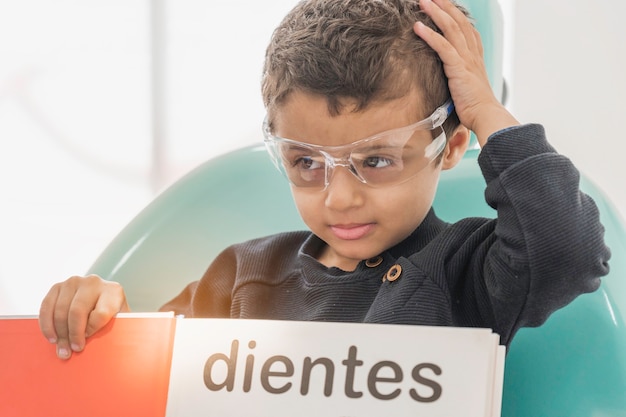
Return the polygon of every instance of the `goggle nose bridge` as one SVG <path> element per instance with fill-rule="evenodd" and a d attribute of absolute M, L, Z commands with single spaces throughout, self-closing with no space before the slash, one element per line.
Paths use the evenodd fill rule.
<path fill-rule="evenodd" d="M 329 185 L 333 174 L 336 167 L 344 167 L 350 172 L 362 183 L 366 183 L 366 180 L 359 174 L 351 160 L 351 153 L 340 157 L 335 157 L 327 152 L 321 151 L 319 152 L 324 156 L 325 160 L 325 189 Z"/>

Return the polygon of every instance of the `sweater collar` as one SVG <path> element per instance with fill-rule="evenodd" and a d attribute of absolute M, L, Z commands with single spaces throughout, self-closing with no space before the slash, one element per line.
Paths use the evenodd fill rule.
<path fill-rule="evenodd" d="M 396 259 L 400 257 L 407 257 L 421 250 L 445 228 L 447 224 L 436 216 L 432 207 L 422 222 L 407 238 L 380 254 L 385 259 L 389 257 Z M 327 244 L 312 232 L 302 245 L 298 253 L 298 256 L 306 267 L 311 267 L 315 269 L 323 268 L 327 274 L 342 276 L 346 275 L 347 272 L 335 267 L 327 268 L 317 261 L 316 257 L 323 249 Z M 362 260 L 359 264 L 354 272 L 358 272 L 364 268 L 364 264 L 366 260 Z"/>

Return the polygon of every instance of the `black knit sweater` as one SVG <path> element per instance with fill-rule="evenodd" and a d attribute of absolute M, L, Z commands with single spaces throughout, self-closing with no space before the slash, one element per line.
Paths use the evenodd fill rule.
<path fill-rule="evenodd" d="M 595 291 L 600 284 L 600 277 L 607 274 L 610 252 L 603 240 L 604 231 L 594 201 L 579 190 L 579 174 L 570 161 L 557 153 L 547 142 L 542 126 L 531 124 L 504 130 L 493 135 L 480 153 L 479 163 L 487 184 L 485 195 L 487 202 L 497 210 L 497 219 L 468 218 L 453 224 L 442 222 L 432 210 L 421 224 L 408 238 L 374 258 L 362 261 L 354 271 L 346 272 L 336 268 L 327 268 L 316 260 L 325 243 L 308 231 L 283 233 L 230 246 L 216 258 L 200 281 L 192 283 L 177 297 L 161 308 L 191 317 L 218 317 L 386 323 L 483 327 L 491 328 L 501 336 L 501 343 L 507 346 L 520 326 L 539 326 L 557 309 L 563 307 L 580 294 Z M 390 279 L 385 278 L 392 268 Z"/>

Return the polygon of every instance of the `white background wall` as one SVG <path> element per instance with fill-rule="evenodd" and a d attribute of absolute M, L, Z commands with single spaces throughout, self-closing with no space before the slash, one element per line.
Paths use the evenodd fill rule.
<path fill-rule="evenodd" d="M 522 121 L 540 121 L 545 125 L 551 141 L 558 151 L 572 158 L 580 169 L 606 192 L 624 215 L 626 211 L 626 141 L 622 140 L 626 110 L 626 29 L 622 18 L 626 12 L 626 2 L 610 0 L 601 3 L 578 0 L 516 0 L 513 14 L 514 34 L 511 78 L 514 90 L 510 107 Z"/>
<path fill-rule="evenodd" d="M 233 148 L 261 140 L 258 126 L 264 114 L 258 91 L 262 58 L 270 32 L 296 0 L 239 0 L 183 0 L 164 2 L 167 11 L 165 56 L 167 117 L 163 122 L 164 153 L 155 157 L 151 153 L 152 128 L 150 109 L 150 3 L 142 0 L 0 0 L 0 314 L 33 314 L 51 283 L 84 272 L 117 232 L 166 185 L 203 160 Z M 626 149 L 621 128 L 626 98 L 626 30 L 618 19 L 626 14 L 626 2 L 611 0 L 599 4 L 580 0 L 501 0 L 506 15 L 507 45 L 505 72 L 510 89 L 508 105 L 522 122 L 543 122 L 556 149 L 572 158 L 579 168 L 608 194 L 623 216 L 626 212 L 626 164 L 622 161 Z"/>

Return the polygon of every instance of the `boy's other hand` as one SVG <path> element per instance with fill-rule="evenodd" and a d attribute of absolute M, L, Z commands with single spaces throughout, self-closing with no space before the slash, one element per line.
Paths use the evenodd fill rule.
<path fill-rule="evenodd" d="M 61 359 L 70 359 L 72 352 L 82 351 L 85 346 L 86 339 L 107 324 L 112 317 L 119 312 L 130 311 L 123 289 L 119 283 L 104 280 L 96 275 L 91 275 L 84 277 L 74 276 L 53 286 L 43 300 L 40 308 L 39 323 L 42 332 L 49 342 L 57 344 L 57 356 Z"/>
<path fill-rule="evenodd" d="M 517 120 L 509 113 L 494 95 L 490 85 L 484 61 L 482 40 L 479 33 L 463 12 L 448 0 L 420 0 L 420 6 L 423 11 L 430 16 L 439 29 L 443 32 L 443 36 L 419 22 L 415 24 L 414 29 L 415 33 L 437 52 L 443 63 L 448 82 L 451 95 L 454 102 L 456 111 L 462 124 L 476 133 L 480 146 L 484 145 L 491 134 L 501 129 L 520 124 Z"/>

